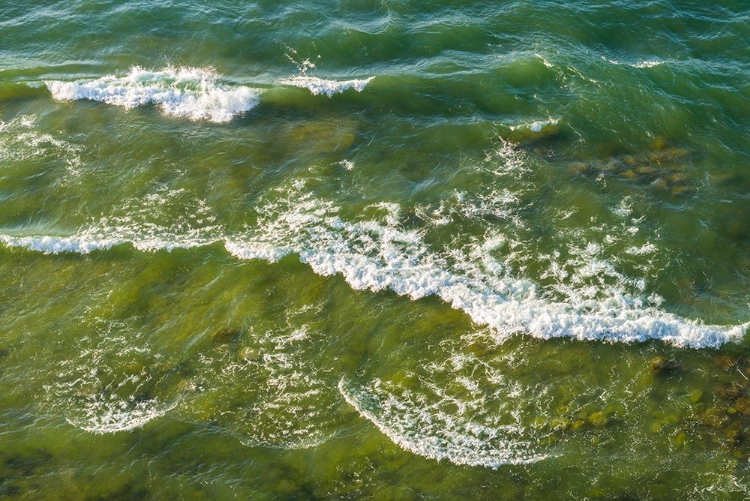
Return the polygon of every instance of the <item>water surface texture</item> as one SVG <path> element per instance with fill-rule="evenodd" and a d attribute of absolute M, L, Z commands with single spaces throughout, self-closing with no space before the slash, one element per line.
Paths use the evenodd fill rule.
<path fill-rule="evenodd" d="M 34 499 L 747 499 L 750 492 L 750 122 L 750 6 L 744 1 L 370 1 L 247 2 L 178 0 L 0 2 L 0 497 Z"/>

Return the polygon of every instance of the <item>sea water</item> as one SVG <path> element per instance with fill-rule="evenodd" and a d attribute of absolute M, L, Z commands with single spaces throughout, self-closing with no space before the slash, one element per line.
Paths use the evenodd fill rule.
<path fill-rule="evenodd" d="M 750 291 L 750 6 L 739 1 L 479 2 L 338 1 L 284 2 L 100 1 L 0 3 L 0 497 L 35 499 L 746 499 L 750 490 Z"/>

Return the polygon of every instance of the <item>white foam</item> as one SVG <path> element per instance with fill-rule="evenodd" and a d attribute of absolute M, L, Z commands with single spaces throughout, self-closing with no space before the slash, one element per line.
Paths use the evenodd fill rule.
<path fill-rule="evenodd" d="M 105 250 L 122 243 L 122 242 L 116 239 L 109 239 L 99 240 L 80 237 L 30 236 L 15 236 L 4 234 L 0 236 L 0 242 L 9 247 L 25 248 L 34 251 L 41 252 L 45 254 L 57 254 L 65 252 L 72 252 L 82 254 L 87 254 L 95 250 Z"/>
<path fill-rule="evenodd" d="M 314 95 L 326 95 L 330 98 L 335 94 L 344 92 L 351 89 L 360 92 L 375 78 L 373 77 L 341 81 L 335 80 L 329 80 L 303 75 L 282 79 L 279 83 L 307 89 Z"/>
<path fill-rule="evenodd" d="M 512 126 L 509 128 L 513 131 L 527 129 L 532 132 L 539 133 L 546 127 L 557 125 L 560 119 L 554 118 L 549 118 L 545 120 L 540 120 L 528 123 L 524 123 L 514 126 Z"/>
<path fill-rule="evenodd" d="M 535 53 L 534 56 L 540 59 L 547 68 L 552 68 L 555 66 L 552 64 L 545 58 L 539 54 Z"/>
<path fill-rule="evenodd" d="M 657 66 L 663 64 L 663 61 L 653 60 L 651 61 L 643 61 L 630 64 L 630 66 L 637 68 L 649 68 Z"/>
<path fill-rule="evenodd" d="M 497 176 L 503 176 L 520 177 L 530 170 L 525 152 L 517 148 L 517 144 L 499 137 L 500 147 L 485 153 L 485 166 L 478 166 L 475 170 L 488 170 Z M 515 130 L 512 126 L 510 130 Z"/>
<path fill-rule="evenodd" d="M 355 166 L 353 162 L 345 159 L 337 163 L 345 169 L 349 171 L 353 170 Z"/>
<path fill-rule="evenodd" d="M 0 121 L 0 161 L 22 161 L 29 158 L 48 159 L 63 159 L 68 168 L 68 172 L 74 175 L 78 173 L 78 168 L 81 164 L 79 147 L 63 140 L 57 138 L 50 134 L 41 132 L 38 127 L 36 115 L 21 115 L 8 122 Z"/>
<path fill-rule="evenodd" d="M 603 56 L 602 55 L 602 59 L 607 62 L 614 65 L 626 65 L 635 68 L 641 69 L 645 68 L 649 68 L 657 66 L 664 64 L 664 61 L 656 60 L 648 60 L 633 62 L 623 62 L 616 60 L 609 59 Z"/>
<path fill-rule="evenodd" d="M 632 246 L 624 251 L 628 254 L 639 256 L 647 255 L 656 252 L 657 249 L 656 246 L 651 243 L 647 243 L 639 247 Z"/>
<path fill-rule="evenodd" d="M 407 391 L 397 392 L 377 380 L 366 390 L 353 391 L 347 387 L 345 381 L 341 378 L 338 388 L 344 399 L 364 418 L 371 422 L 392 441 L 403 449 L 430 459 L 447 460 L 457 465 L 480 466 L 495 468 L 507 464 L 530 464 L 548 457 L 531 452 L 531 444 L 519 438 L 524 429 L 516 424 L 494 424 L 490 426 L 484 423 L 475 421 L 463 415 L 465 410 L 458 401 L 457 411 L 444 409 L 445 400 L 430 400 L 420 394 Z"/>
<path fill-rule="evenodd" d="M 57 364 L 55 381 L 46 387 L 46 401 L 72 425 L 87 432 L 102 434 L 133 430 L 165 415 L 178 406 L 179 398 L 174 394 L 163 399 L 149 397 L 150 392 L 159 387 L 160 370 L 150 370 L 158 361 L 161 356 L 143 345 L 140 333 L 130 328 L 124 322 L 95 319 L 95 333 L 77 339 L 75 354 L 72 358 L 63 357 Z"/>
<path fill-rule="evenodd" d="M 106 401 L 102 399 L 97 399 L 86 408 L 85 416 L 65 419 L 72 425 L 85 431 L 97 434 L 103 434 L 127 431 L 142 427 L 149 422 L 163 416 L 176 407 L 177 403 L 166 405 L 157 401 L 139 402 L 133 407 L 126 401 Z"/>
<path fill-rule="evenodd" d="M 733 326 L 708 325 L 663 311 L 659 308 L 660 298 L 647 294 L 645 278 L 624 274 L 608 257 L 616 243 L 589 241 L 579 234 L 561 235 L 566 246 L 563 253 L 536 256 L 540 264 L 549 263 L 540 274 L 544 287 L 513 272 L 514 267 L 524 268 L 525 244 L 501 233 L 491 233 L 439 250 L 425 244 L 423 230 L 407 230 L 401 226 L 400 206 L 393 204 L 376 204 L 380 216 L 370 220 L 350 221 L 341 218 L 335 205 L 303 191 L 302 183 L 293 183 L 286 195 L 258 204 L 258 225 L 239 234 L 228 235 L 217 225 L 202 227 L 189 221 L 169 226 L 107 220 L 69 237 L 0 235 L 0 243 L 46 253 L 73 252 L 85 253 L 127 243 L 140 250 L 153 250 L 198 247 L 222 242 L 229 253 L 240 259 L 262 259 L 273 262 L 292 252 L 321 276 L 341 275 L 355 290 L 391 291 L 415 300 L 434 294 L 456 309 L 463 311 L 477 324 L 491 327 L 500 339 L 521 333 L 544 339 L 567 337 L 581 340 L 617 342 L 639 342 L 653 339 L 688 347 L 716 347 L 728 342 L 741 340 L 750 323 Z M 653 245 L 623 247 L 626 255 L 649 256 L 657 254 Z M 619 229 L 625 244 L 630 236 L 628 222 Z M 604 235 L 612 228 L 603 226 L 592 229 Z M 499 256 L 495 250 L 501 247 L 505 249 Z"/>
<path fill-rule="evenodd" d="M 734 326 L 713 326 L 690 320 L 662 311 L 636 296 L 624 292 L 615 285 L 630 283 L 635 293 L 643 289 L 642 280 L 627 278 L 609 263 L 592 257 L 598 254 L 598 245 L 587 245 L 574 253 L 574 276 L 559 290 L 562 300 L 553 300 L 532 282 L 515 278 L 503 265 L 486 256 L 481 260 L 473 253 L 482 248 L 481 242 L 468 246 L 468 250 L 453 249 L 445 255 L 431 251 L 423 242 L 420 232 L 404 230 L 397 224 L 368 221 L 353 223 L 337 217 L 337 208 L 329 202 L 315 200 L 312 196 L 296 193 L 286 209 L 274 204 L 267 207 L 268 218 L 255 239 L 235 244 L 254 248 L 257 243 L 274 246 L 281 242 L 317 273 L 326 276 L 340 274 L 354 289 L 378 291 L 388 289 L 415 299 L 435 294 L 454 307 L 467 313 L 476 323 L 492 327 L 500 337 L 524 333 L 540 338 L 569 337 L 579 339 L 630 342 L 658 339 L 680 346 L 712 347 L 741 339 L 750 324 Z"/>
<path fill-rule="evenodd" d="M 317 446 L 329 439 L 339 427 L 339 415 L 335 410 L 340 404 L 339 392 L 326 381 L 330 367 L 316 364 L 318 352 L 314 347 L 318 345 L 322 333 L 299 323 L 310 304 L 302 308 L 286 310 L 270 330 L 250 326 L 237 342 L 245 345 L 236 352 L 229 350 L 214 350 L 200 354 L 192 378 L 200 382 L 201 392 L 184 398 L 186 405 L 181 406 L 187 417 L 202 421 L 209 420 L 225 429 L 246 446 L 288 449 L 303 449 Z"/>
<path fill-rule="evenodd" d="M 83 99 L 99 101 L 129 109 L 146 104 L 157 104 L 165 114 L 195 120 L 207 120 L 215 122 L 227 122 L 234 117 L 255 107 L 259 101 L 259 90 L 243 86 L 232 86 L 219 83 L 220 76 L 210 70 L 195 68 L 169 68 L 159 71 L 150 71 L 134 66 L 126 76 L 111 75 L 92 80 L 67 82 L 61 81 L 46 81 L 45 84 L 56 100 L 78 100 Z"/>

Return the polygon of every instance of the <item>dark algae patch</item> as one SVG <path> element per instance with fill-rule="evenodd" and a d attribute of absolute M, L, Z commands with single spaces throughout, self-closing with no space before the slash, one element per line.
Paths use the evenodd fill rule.
<path fill-rule="evenodd" d="M 2 465 L 0 472 L 0 498 L 11 498 L 15 497 L 24 498 L 33 497 L 35 493 L 41 492 L 42 475 L 50 471 L 50 464 L 53 460 L 53 456 L 42 448 L 24 453 L 10 454 L 3 454 L 0 458 Z"/>

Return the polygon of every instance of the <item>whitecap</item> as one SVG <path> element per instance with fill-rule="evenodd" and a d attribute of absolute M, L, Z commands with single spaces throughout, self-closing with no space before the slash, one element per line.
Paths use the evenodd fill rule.
<path fill-rule="evenodd" d="M 68 423 L 82 430 L 97 434 L 106 434 L 133 430 L 164 416 L 179 405 L 179 396 L 173 392 L 159 396 L 151 396 L 168 388 L 164 386 L 163 373 L 159 368 L 161 355 L 152 351 L 141 343 L 141 334 L 128 326 L 126 322 L 97 319 L 87 327 L 95 333 L 76 339 L 76 353 L 70 358 L 64 357 L 57 363 L 55 380 L 45 387 L 46 400 L 56 413 L 64 415 Z"/>
<path fill-rule="evenodd" d="M 355 166 L 354 162 L 346 159 L 339 162 L 338 163 L 340 166 L 349 171 L 353 170 Z"/>
<path fill-rule="evenodd" d="M 642 61 L 630 64 L 630 66 L 637 68 L 649 68 L 657 66 L 663 64 L 663 61 L 652 60 L 650 61 Z"/>
<path fill-rule="evenodd" d="M 24 248 L 30 250 L 47 254 L 57 254 L 67 252 L 86 254 L 96 250 L 106 250 L 116 245 L 123 243 L 119 240 L 114 238 L 94 239 L 77 236 L 63 237 L 65 236 L 51 236 L 47 235 L 37 236 L 17 236 L 5 234 L 0 234 L 0 240 L 5 246 L 10 247 Z"/>
<path fill-rule="evenodd" d="M 357 222 L 347 221 L 338 216 L 338 208 L 330 202 L 292 190 L 290 200 L 271 203 L 261 209 L 260 227 L 250 235 L 232 240 L 234 255 L 253 255 L 254 249 L 278 248 L 287 253 L 295 253 L 318 274 L 324 276 L 341 275 L 353 289 L 375 291 L 390 290 L 413 299 L 436 295 L 454 308 L 464 311 L 477 324 L 490 326 L 500 338 L 522 333 L 543 339 L 559 337 L 614 342 L 632 342 L 658 339 L 678 346 L 701 347 L 716 347 L 727 342 L 741 340 L 750 324 L 731 326 L 708 325 L 663 311 L 637 296 L 643 292 L 644 284 L 638 277 L 630 280 L 611 263 L 590 257 L 600 250 L 599 244 L 588 243 L 579 250 L 571 249 L 571 263 L 558 263 L 561 268 L 570 267 L 573 275 L 556 289 L 560 298 L 555 298 L 532 281 L 514 276 L 504 264 L 493 258 L 481 240 L 443 253 L 429 249 L 419 231 L 402 229 L 394 209 L 381 221 L 369 220 Z M 631 287 L 633 293 L 622 290 L 623 286 Z M 651 252 L 651 247 L 644 247 L 641 252 Z M 497 240 L 497 236 L 489 235 L 489 240 Z"/>
<path fill-rule="evenodd" d="M 326 94 L 329 98 L 336 94 L 352 89 L 360 93 L 375 77 L 340 81 L 336 80 L 328 80 L 309 76 L 301 75 L 283 79 L 280 83 L 301 88 L 306 88 L 314 95 Z"/>
<path fill-rule="evenodd" d="M 93 100 L 130 109 L 147 104 L 157 104 L 166 115 L 187 118 L 191 120 L 206 120 L 214 122 L 227 122 L 236 116 L 253 108 L 259 103 L 260 91 L 246 86 L 229 85 L 220 83 L 220 76 L 210 70 L 189 67 L 175 68 L 169 67 L 160 71 L 150 71 L 134 66 L 126 76 L 109 75 L 93 80 L 67 82 L 63 81 L 44 81 L 55 100 Z"/>
<path fill-rule="evenodd" d="M 554 118 L 549 118 L 544 120 L 539 120 L 528 123 L 524 123 L 513 126 L 510 126 L 511 131 L 524 130 L 528 130 L 537 133 L 542 132 L 545 128 L 557 125 L 560 119 Z"/>
<path fill-rule="evenodd" d="M 648 60 L 632 62 L 622 62 L 617 60 L 609 59 L 603 56 L 602 55 L 602 60 L 614 65 L 624 65 L 639 69 L 655 67 L 664 64 L 664 61 L 656 60 Z"/>

